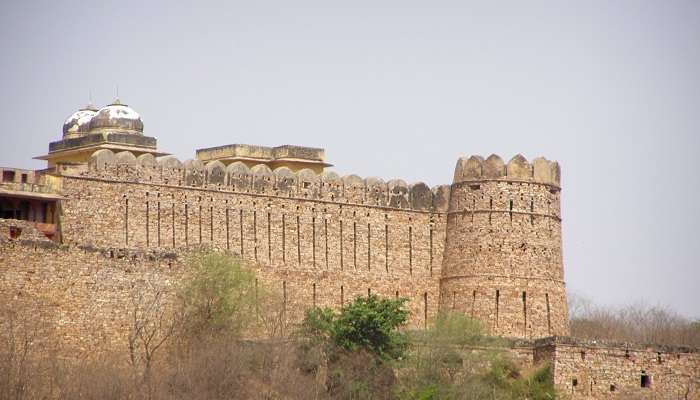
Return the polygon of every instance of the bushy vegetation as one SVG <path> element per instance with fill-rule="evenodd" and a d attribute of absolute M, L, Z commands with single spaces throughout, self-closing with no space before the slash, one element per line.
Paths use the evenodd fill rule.
<path fill-rule="evenodd" d="M 237 336 L 255 320 L 257 292 L 255 274 L 227 255 L 214 252 L 197 252 L 189 257 L 187 264 L 190 270 L 190 277 L 183 282 L 177 295 L 182 303 L 183 320 L 193 336 L 205 334 L 213 334 L 225 332 L 229 335 Z"/>
<path fill-rule="evenodd" d="M 442 315 L 436 320 L 434 325 L 427 330 L 413 333 L 411 342 L 414 346 L 407 359 L 400 368 L 400 377 L 396 392 L 398 398 L 409 400 L 448 399 L 549 399 L 555 398 L 549 367 L 545 365 L 530 371 L 523 371 L 512 361 L 504 350 L 509 344 L 506 339 L 488 337 L 478 322 L 462 315 Z"/>
<path fill-rule="evenodd" d="M 404 354 L 407 344 L 406 335 L 398 329 L 404 325 L 408 317 L 408 311 L 403 307 L 407 299 L 389 299 L 381 298 L 375 295 L 371 295 L 367 297 L 358 297 L 352 302 L 344 306 L 337 312 L 327 308 L 323 309 L 317 308 L 307 311 L 305 319 L 302 325 L 302 333 L 321 339 L 327 339 L 329 343 L 346 351 L 355 351 L 361 349 L 373 354 L 382 359 L 398 359 Z"/>
<path fill-rule="evenodd" d="M 302 328 L 303 336 L 308 340 L 305 353 L 319 354 L 319 346 L 324 356 L 310 358 L 327 361 L 329 394 L 331 398 L 348 399 L 397 399 L 414 400 L 447 399 L 554 399 L 555 395 L 549 367 L 545 366 L 529 371 L 522 371 L 510 358 L 505 348 L 510 345 L 506 340 L 487 336 L 479 323 L 462 315 L 441 315 L 428 330 L 407 332 L 400 330 L 408 315 L 404 307 L 405 299 L 393 300 L 370 296 L 358 298 L 338 311 L 327 309 L 314 309 L 307 312 Z"/>
<path fill-rule="evenodd" d="M 299 331 L 302 359 L 312 363 L 310 370 L 318 370 L 324 362 L 327 373 L 327 397 L 341 399 L 391 399 L 395 380 L 392 361 L 399 360 L 404 356 L 408 345 L 406 334 L 399 330 L 406 322 L 408 313 L 404 306 L 406 299 L 386 299 L 373 295 L 366 297 L 358 297 L 352 302 L 345 305 L 338 311 L 317 308 L 308 310 Z"/>

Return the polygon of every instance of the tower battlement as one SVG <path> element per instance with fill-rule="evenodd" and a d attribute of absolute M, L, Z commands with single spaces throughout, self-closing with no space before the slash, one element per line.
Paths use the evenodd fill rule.
<path fill-rule="evenodd" d="M 469 157 L 463 157 L 458 159 L 454 175 L 454 183 L 484 180 L 497 180 L 541 183 L 559 188 L 561 174 L 558 162 L 554 161 L 550 161 L 543 157 L 539 157 L 535 159 L 530 163 L 526 158 L 519 154 L 514 156 L 506 165 L 498 155 L 492 154 L 486 159 L 478 155 L 473 155 Z"/>

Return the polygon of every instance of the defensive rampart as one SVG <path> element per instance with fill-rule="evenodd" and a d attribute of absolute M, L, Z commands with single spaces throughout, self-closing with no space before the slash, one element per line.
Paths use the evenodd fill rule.
<path fill-rule="evenodd" d="M 272 172 L 265 164 L 250 168 L 239 162 L 225 167 L 217 160 L 204 165 L 195 159 L 182 163 L 171 156 L 156 161 L 148 154 L 137 158 L 127 152 L 113 154 L 106 149 L 94 154 L 87 168 L 62 170 L 62 224 L 63 240 L 65 244 L 142 249 L 179 249 L 202 244 L 229 250 L 260 266 L 262 275 L 283 288 L 289 301 L 307 305 L 338 305 L 355 295 L 369 292 L 389 296 L 409 297 L 413 326 L 424 326 L 438 311 L 438 280 L 441 268 L 449 187 L 441 186 L 431 189 L 423 183 L 408 185 L 399 179 L 385 182 L 378 178 L 362 179 L 354 175 L 341 178 L 333 173 L 314 174 L 310 169 L 294 173 L 283 167 Z"/>

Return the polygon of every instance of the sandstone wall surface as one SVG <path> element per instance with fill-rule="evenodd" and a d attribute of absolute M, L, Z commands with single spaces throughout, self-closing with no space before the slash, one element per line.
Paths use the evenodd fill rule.
<path fill-rule="evenodd" d="M 544 339 L 544 343 L 536 343 L 539 351 L 547 351 L 554 369 L 554 382 L 560 393 L 574 399 L 700 399 L 700 353 L 698 349 L 652 345 L 645 346 L 636 344 L 593 342 L 561 337 Z"/>

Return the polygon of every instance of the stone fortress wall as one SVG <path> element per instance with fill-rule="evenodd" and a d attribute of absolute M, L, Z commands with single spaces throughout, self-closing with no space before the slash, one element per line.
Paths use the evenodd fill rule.
<path fill-rule="evenodd" d="M 258 272 L 270 285 L 281 290 L 288 301 L 300 307 L 290 307 L 290 317 L 300 318 L 303 309 L 313 306 L 338 306 L 354 296 L 370 293 L 394 297 L 408 297 L 412 327 L 424 327 L 437 313 L 439 293 L 438 289 L 444 243 L 445 220 L 450 186 L 439 186 L 432 189 L 421 183 L 409 185 L 400 180 L 385 182 L 377 178 L 362 179 L 354 175 L 340 177 L 330 171 L 319 175 L 307 169 L 295 173 L 284 167 L 272 171 L 263 164 L 249 169 L 244 163 L 234 163 L 226 167 L 217 160 L 204 165 L 198 160 L 181 163 L 172 156 L 156 160 L 149 154 L 136 157 L 127 152 L 114 154 L 107 149 L 95 153 L 86 168 L 67 168 L 61 171 L 63 203 L 61 220 L 64 244 L 178 251 L 192 245 L 205 244 L 232 251 L 261 268 Z"/>
<path fill-rule="evenodd" d="M 554 382 L 561 392 L 573 399 L 606 398 L 700 398 L 700 356 L 697 349 L 598 343 L 558 336 L 569 334 L 562 264 L 559 164 L 538 158 L 531 163 L 518 155 L 505 164 L 498 156 L 460 158 L 452 186 L 408 185 L 400 180 L 387 181 L 306 170 L 293 172 L 284 166 L 273 171 L 264 165 L 249 167 L 239 161 L 226 166 L 220 162 L 180 161 L 170 156 L 156 159 L 148 153 L 137 157 L 128 152 L 97 151 L 84 166 L 59 165 L 51 182 L 61 196 L 58 214 L 62 245 L 49 240 L 28 221 L 0 220 L 0 292 L 6 295 L 44 298 L 54 307 L 58 333 L 69 348 L 88 349 L 101 342 L 120 342 L 119 332 L 126 332 L 130 296 L 136 286 L 150 282 L 166 288 L 175 284 L 184 272 L 183 260 L 192 245 L 207 244 L 236 253 L 255 267 L 258 278 L 282 294 L 289 323 L 300 320 L 304 309 L 315 305 L 337 307 L 359 295 L 408 296 L 412 328 L 424 328 L 440 310 L 455 310 L 481 319 L 494 334 L 523 339 L 508 350 L 525 366 L 547 361 L 552 365 Z"/>

